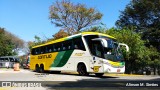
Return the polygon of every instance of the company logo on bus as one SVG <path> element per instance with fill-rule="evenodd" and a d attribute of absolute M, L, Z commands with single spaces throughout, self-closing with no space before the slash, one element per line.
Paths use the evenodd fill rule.
<path fill-rule="evenodd" d="M 38 59 L 42 59 L 51 58 L 53 56 L 50 54 L 46 55 L 40 55 L 39 54 Z"/>

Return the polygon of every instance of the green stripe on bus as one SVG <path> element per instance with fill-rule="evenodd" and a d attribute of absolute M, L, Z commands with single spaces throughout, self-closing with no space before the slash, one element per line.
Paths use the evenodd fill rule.
<path fill-rule="evenodd" d="M 124 66 L 125 64 L 125 62 L 121 62 L 121 64 L 119 65 Z"/>
<path fill-rule="evenodd" d="M 63 52 L 59 52 L 56 57 L 54 61 L 51 66 L 52 67 L 56 67 L 60 62 L 64 55 L 66 51 L 61 51 Z"/>
<path fill-rule="evenodd" d="M 73 52 L 73 50 L 69 50 L 67 51 L 66 51 L 63 57 L 60 61 L 60 62 L 57 66 L 57 67 L 61 67 L 65 65 L 69 59 L 71 55 Z"/>

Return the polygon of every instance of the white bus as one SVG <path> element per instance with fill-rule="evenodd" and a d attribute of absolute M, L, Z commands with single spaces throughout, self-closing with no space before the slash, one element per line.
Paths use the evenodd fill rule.
<path fill-rule="evenodd" d="M 3 67 L 9 68 L 13 68 L 14 67 L 14 63 L 16 63 L 20 61 L 18 57 L 14 56 L 1 56 L 0 59 L 0 68 L 5 68 Z"/>
<path fill-rule="evenodd" d="M 47 43 L 32 47 L 30 58 L 30 69 L 34 70 L 38 72 L 44 72 L 45 70 L 54 71 L 59 71 L 78 72 L 80 76 L 81 75 L 89 75 L 89 73 L 95 73 L 96 76 L 101 76 L 105 73 L 124 73 L 125 69 L 125 64 L 123 56 L 120 48 L 121 46 L 125 46 L 128 52 L 129 48 L 126 44 L 118 43 L 114 37 L 105 34 L 93 32 L 84 32 L 78 34 L 67 37 L 52 41 Z"/>

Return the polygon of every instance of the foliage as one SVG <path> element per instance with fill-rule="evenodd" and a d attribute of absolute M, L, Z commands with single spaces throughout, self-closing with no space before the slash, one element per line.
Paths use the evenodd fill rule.
<path fill-rule="evenodd" d="M 36 35 L 34 36 L 35 40 L 33 41 L 28 41 L 27 43 L 30 50 L 31 50 L 32 47 L 37 45 L 45 43 L 45 41 L 42 41 L 40 37 Z"/>
<path fill-rule="evenodd" d="M 54 39 L 57 39 L 62 38 L 68 36 L 68 32 L 67 34 L 64 30 L 61 29 L 59 32 L 54 35 Z"/>
<path fill-rule="evenodd" d="M 107 29 L 105 24 L 101 23 L 100 25 L 94 26 L 93 26 L 89 28 L 84 29 L 82 32 L 85 31 L 90 32 L 94 32 L 105 33 L 106 28 Z"/>
<path fill-rule="evenodd" d="M 63 0 L 59 2 L 58 0 L 52 5 L 51 4 L 50 11 L 50 15 L 49 19 L 50 18 L 52 23 L 59 27 L 60 27 L 64 30 L 66 30 L 69 35 L 73 35 L 73 34 L 77 33 L 82 30 L 82 29 L 92 25 L 94 25 L 98 23 L 102 16 L 102 14 L 93 8 L 90 8 L 86 7 L 86 5 L 78 3 L 79 4 L 74 4 L 68 0 Z"/>
<path fill-rule="evenodd" d="M 124 30 L 126 29 L 121 30 L 113 28 L 112 28 L 108 30 L 107 29 L 106 33 L 115 37 L 116 39 L 117 37 L 118 42 L 126 43 L 129 47 L 130 51 L 129 49 L 129 53 L 124 52 L 124 56 L 126 61 L 125 60 L 126 64 L 126 73 L 132 73 L 133 71 L 138 72 L 138 70 L 142 69 L 148 65 L 149 65 L 149 62 L 151 62 L 150 53 L 151 50 L 149 48 L 145 47 L 145 43 L 142 39 L 141 41 L 141 37 L 140 35 L 136 33 L 131 30 Z"/>
<path fill-rule="evenodd" d="M 158 0 L 132 0 L 126 7 L 124 11 L 121 12 L 120 18 L 121 19 L 117 20 L 116 25 L 121 28 L 125 28 L 134 29 L 135 32 L 143 33 L 142 34 L 143 39 L 150 41 L 149 42 L 148 46 L 150 44 L 157 48 L 158 52 L 160 49 L 160 18 L 160 1 Z"/>
<path fill-rule="evenodd" d="M 4 28 L 0 28 L 0 56 L 8 56 L 13 55 L 16 53 L 12 51 L 14 49 L 15 45 L 12 41 L 10 37 L 8 37 L 5 33 L 5 29 Z"/>
<path fill-rule="evenodd" d="M 149 66 L 153 68 L 154 70 L 154 74 L 156 74 L 156 69 L 159 69 L 160 71 L 160 54 L 154 47 L 150 47 L 149 50 L 150 51 L 149 54 L 151 61 L 149 62 Z"/>

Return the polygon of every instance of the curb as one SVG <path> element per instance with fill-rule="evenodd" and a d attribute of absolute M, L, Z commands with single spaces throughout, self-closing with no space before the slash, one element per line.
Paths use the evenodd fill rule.
<path fill-rule="evenodd" d="M 143 75 L 131 74 L 113 74 L 105 73 L 104 76 L 145 76 Z M 76 72 L 63 72 L 61 73 L 74 74 L 79 74 Z"/>
<path fill-rule="evenodd" d="M 145 75 L 141 75 L 131 74 L 105 74 L 105 76 L 143 76 Z"/>

